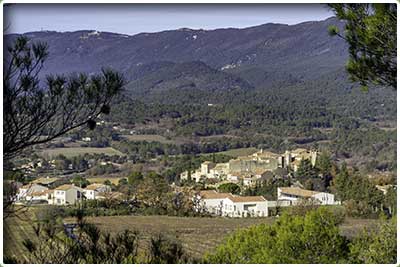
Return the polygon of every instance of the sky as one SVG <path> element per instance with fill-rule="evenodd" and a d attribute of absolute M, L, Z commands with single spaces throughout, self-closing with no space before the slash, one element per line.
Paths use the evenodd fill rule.
<path fill-rule="evenodd" d="M 44 30 L 59 31 L 96 30 L 127 34 L 131 35 L 143 32 L 155 32 L 181 28 L 204 29 L 229 28 L 227 27 L 241 28 L 268 23 L 296 24 L 306 21 L 323 20 L 334 15 L 325 5 L 316 4 L 186 4 L 56 4 L 14 4 L 10 6 L 5 5 L 4 10 L 6 33 L 21 33 Z"/>

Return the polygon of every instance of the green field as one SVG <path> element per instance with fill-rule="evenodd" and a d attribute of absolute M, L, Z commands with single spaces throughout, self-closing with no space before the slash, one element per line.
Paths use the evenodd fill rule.
<path fill-rule="evenodd" d="M 61 154 L 67 157 L 68 158 L 81 155 L 88 154 L 101 154 L 103 153 L 110 156 L 115 155 L 123 156 L 124 154 L 121 152 L 111 147 L 100 148 L 90 147 L 67 147 L 63 148 L 59 148 L 45 149 L 40 152 L 41 156 L 47 156 L 51 158 Z"/>

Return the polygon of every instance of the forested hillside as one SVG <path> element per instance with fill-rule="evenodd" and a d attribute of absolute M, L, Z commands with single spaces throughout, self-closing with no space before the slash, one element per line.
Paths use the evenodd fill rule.
<path fill-rule="evenodd" d="M 155 133 L 172 138 L 181 137 L 190 138 L 197 142 L 199 137 L 224 135 L 226 137 L 201 141 L 201 146 L 214 147 L 209 152 L 249 146 L 263 147 L 278 151 L 298 146 L 306 146 L 330 150 L 337 159 L 346 159 L 355 165 L 368 166 L 382 170 L 393 170 L 395 166 L 396 136 L 396 93 L 392 89 L 375 87 L 364 93 L 357 84 L 350 83 L 345 68 L 348 53 L 346 41 L 328 36 L 328 25 L 336 25 L 341 29 L 344 24 L 333 17 L 324 21 L 300 23 L 296 25 L 268 24 L 242 29 L 227 29 L 205 30 L 182 29 L 153 33 L 143 33 L 131 36 L 97 31 L 60 32 L 33 32 L 24 34 L 34 41 L 42 41 L 48 44 L 50 53 L 42 74 L 80 71 L 96 73 L 103 67 L 110 67 L 123 72 L 127 80 L 124 94 L 112 104 L 112 113 L 104 119 L 108 121 L 122 124 L 133 129 L 140 128 L 145 133 Z M 6 45 L 18 35 L 7 35 L 5 39 Z M 194 149 L 193 153 L 204 152 Z"/>

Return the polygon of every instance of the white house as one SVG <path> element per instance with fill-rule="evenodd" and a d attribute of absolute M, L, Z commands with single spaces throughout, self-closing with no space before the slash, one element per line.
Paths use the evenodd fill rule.
<path fill-rule="evenodd" d="M 219 193 L 215 191 L 205 190 L 206 191 L 201 191 L 196 195 L 194 199 L 195 205 L 195 210 L 198 212 L 207 212 L 216 215 L 220 216 L 237 217 L 246 217 L 250 216 L 255 217 L 264 217 L 268 216 L 268 202 L 264 197 L 260 196 L 240 196 L 234 195 L 230 193 Z"/>
<path fill-rule="evenodd" d="M 58 205 L 72 205 L 76 203 L 82 199 L 83 195 L 83 189 L 74 185 L 70 184 L 66 184 L 58 187 L 54 189 L 53 204 Z"/>
<path fill-rule="evenodd" d="M 17 196 L 17 200 L 21 201 L 22 200 L 26 200 L 28 201 L 32 199 L 32 194 L 38 192 L 42 192 L 48 190 L 48 188 L 44 186 L 37 184 L 30 183 L 19 188 Z"/>
<path fill-rule="evenodd" d="M 223 200 L 232 194 L 226 193 L 219 193 L 213 190 L 204 190 L 199 192 L 199 193 L 195 195 L 193 200 L 195 205 L 194 204 L 195 211 L 200 212 L 206 212 L 217 215 L 221 215 L 223 214 L 222 210 L 224 205 L 223 204 Z"/>
<path fill-rule="evenodd" d="M 231 195 L 224 200 L 223 215 L 231 217 L 268 217 L 268 201 L 262 196 L 239 196 Z"/>
<path fill-rule="evenodd" d="M 100 192 L 101 193 L 111 192 L 111 187 L 107 185 L 95 183 L 90 185 L 89 185 L 84 189 L 83 194 L 85 195 L 86 199 L 97 199 L 97 198 Z"/>
<path fill-rule="evenodd" d="M 334 195 L 329 193 L 300 189 L 302 188 L 292 187 L 278 187 L 277 192 L 277 197 L 278 201 L 289 201 L 293 204 L 296 204 L 301 200 L 307 199 L 313 201 L 318 204 L 321 205 L 334 205 L 339 204 L 338 202 L 334 200 Z"/>

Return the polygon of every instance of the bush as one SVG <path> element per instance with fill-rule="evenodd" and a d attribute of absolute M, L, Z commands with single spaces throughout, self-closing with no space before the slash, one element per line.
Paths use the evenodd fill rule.
<path fill-rule="evenodd" d="M 377 218 L 379 216 L 378 215 L 373 209 L 366 201 L 358 201 L 351 199 L 350 200 L 344 201 L 343 206 L 344 204 L 346 215 L 350 217 L 373 218 Z"/>
<path fill-rule="evenodd" d="M 308 212 L 305 216 L 291 215 L 286 213 L 272 225 L 262 224 L 238 231 L 229 237 L 225 244 L 220 245 L 213 254 L 206 255 L 205 262 L 210 263 L 262 263 L 266 264 L 281 263 L 289 264 L 294 263 L 341 263 L 345 261 L 349 252 L 346 238 L 340 235 L 337 221 L 334 217 L 334 213 L 324 206 Z"/>

